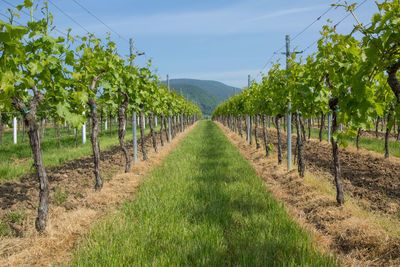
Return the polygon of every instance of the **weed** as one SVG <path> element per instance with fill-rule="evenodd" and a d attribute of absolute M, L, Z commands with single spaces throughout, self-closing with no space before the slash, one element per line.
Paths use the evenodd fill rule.
<path fill-rule="evenodd" d="M 84 180 L 83 181 L 82 186 L 85 187 L 89 187 L 89 181 L 90 180 L 86 179 Z"/>
<path fill-rule="evenodd" d="M 24 212 L 20 211 L 9 211 L 8 213 L 8 217 L 11 222 L 13 223 L 17 223 L 21 221 L 21 220 L 25 220 L 27 216 Z"/>
<path fill-rule="evenodd" d="M 66 189 L 63 189 L 59 187 L 55 187 L 55 188 L 53 196 L 53 200 L 55 205 L 59 206 L 64 203 L 67 199 L 68 195 L 68 193 Z"/>
<path fill-rule="evenodd" d="M 12 236 L 13 232 L 8 224 L 8 223 L 0 221 L 0 237 L 3 237 Z"/>

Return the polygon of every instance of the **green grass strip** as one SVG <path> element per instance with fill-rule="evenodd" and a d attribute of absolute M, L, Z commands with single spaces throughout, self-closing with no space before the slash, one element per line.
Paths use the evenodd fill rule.
<path fill-rule="evenodd" d="M 202 121 L 181 143 L 178 148 L 165 159 L 160 167 L 151 172 L 139 188 L 135 199 L 124 203 L 116 214 L 96 224 L 76 252 L 72 262 L 72 266 L 336 266 L 335 260 L 320 254 L 312 244 L 312 238 L 290 219 L 283 206 L 275 200 L 267 192 L 263 182 L 256 175 L 253 169 L 240 153 L 228 140 L 219 128 L 212 121 Z"/>

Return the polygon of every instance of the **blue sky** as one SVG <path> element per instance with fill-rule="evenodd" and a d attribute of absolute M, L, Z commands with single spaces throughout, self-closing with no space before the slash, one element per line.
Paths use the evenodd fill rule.
<path fill-rule="evenodd" d="M 266 72 L 268 68 L 267 62 L 276 50 L 284 47 L 285 35 L 289 34 L 292 38 L 329 9 L 331 3 L 338 2 L 330 0 L 256 0 L 204 0 L 200 1 L 174 0 L 165 1 L 159 0 L 119 0 L 109 1 L 87 0 L 77 0 L 121 36 L 112 33 L 112 39 L 117 43 L 119 53 L 124 56 L 129 54 L 129 46 L 127 39 L 134 38 L 136 50 L 145 51 L 146 56 L 138 57 L 136 64 L 142 65 L 151 57 L 153 61 L 153 68 L 163 80 L 168 73 L 171 78 L 191 78 L 217 80 L 233 86 L 242 87 L 247 85 L 247 74 L 259 79 L 260 71 Z M 89 31 L 100 37 L 111 31 L 71 0 L 50 0 L 49 7 L 54 16 L 54 25 L 63 32 L 67 28 L 72 28 L 74 34 L 83 35 L 85 31 L 57 9 L 55 5 L 61 9 Z M 302 50 L 318 39 L 321 27 L 329 18 L 335 24 L 346 15 L 343 8 L 331 10 L 292 42 L 292 47 Z M 361 22 L 368 23 L 373 13 L 377 11 L 373 0 L 367 1 L 355 11 Z M 340 32 L 349 34 L 356 20 L 350 15 L 336 28 Z M 8 4 L 0 0 L 0 12 L 5 15 Z M 315 51 L 315 44 L 303 54 L 307 55 Z M 13 4 L 19 4 L 23 0 L 5 0 Z M 284 62 L 283 55 L 278 54 L 273 57 L 274 61 L 279 58 Z M 27 19 L 23 13 L 20 20 Z M 360 3 L 364 0 L 355 1 Z"/>

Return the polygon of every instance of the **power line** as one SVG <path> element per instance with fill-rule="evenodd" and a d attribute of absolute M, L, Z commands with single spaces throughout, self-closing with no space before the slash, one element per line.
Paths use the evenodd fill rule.
<path fill-rule="evenodd" d="M 89 34 L 91 33 L 83 26 L 77 21 L 65 12 L 50 0 L 47 1 L 50 3 L 63 14 L 71 20 L 85 31 Z"/>
<path fill-rule="evenodd" d="M 303 48 L 303 52 L 305 52 L 317 43 L 320 39 L 320 38 L 314 41 L 304 49 Z"/>
<path fill-rule="evenodd" d="M 336 23 L 334 27 L 336 27 L 348 17 L 352 14 L 350 13 L 349 13 L 341 19 L 338 23 Z M 355 7 L 354 10 L 355 11 L 365 3 L 368 1 L 366 0 L 364 0 L 361 4 Z"/>
<path fill-rule="evenodd" d="M 277 53 L 279 52 L 275 51 L 266 62 L 263 67 L 257 75 L 256 79 L 257 78 L 260 77 L 261 74 L 267 66 L 271 61 L 276 54 L 279 54 Z"/>
<path fill-rule="evenodd" d="M 89 14 L 106 27 L 112 32 L 116 34 L 119 38 L 127 42 L 129 42 L 128 40 L 116 31 L 113 29 L 97 16 L 84 6 L 76 0 L 73 0 L 77 5 Z M 147 55 L 145 54 L 144 53 L 147 62 L 148 60 Z M 144 50 L 140 49 L 138 50 L 142 50 L 142 51 Z"/>
<path fill-rule="evenodd" d="M 83 9 L 89 14 L 101 23 L 111 31 L 114 33 L 120 38 L 126 41 L 129 41 L 123 37 L 117 32 L 114 30 L 100 19 L 100 18 L 95 15 L 89 10 L 77 1 L 75 0 L 73 0 L 75 3 Z"/>
<path fill-rule="evenodd" d="M 297 38 L 313 25 L 329 12 L 335 7 L 331 5 L 329 8 L 320 15 L 311 23 L 302 30 L 292 38 L 291 42 L 292 41 L 293 41 Z M 285 48 L 285 45 L 284 45 L 279 48 L 279 49 L 272 53 L 272 54 L 263 67 L 260 72 L 262 72 L 267 66 L 276 54 L 278 54 L 281 50 Z M 342 0 L 338 0 L 337 3 L 338 3 Z M 259 73 L 258 76 L 260 75 Z"/>
<path fill-rule="evenodd" d="M 317 43 L 320 39 L 319 37 L 318 39 L 314 41 L 304 49 L 303 48 L 303 52 L 307 51 L 309 49 Z M 350 13 L 347 14 L 338 22 L 334 25 L 334 29 L 335 28 L 352 14 Z M 354 12 L 355 11 L 360 7 L 368 1 L 366 0 L 365 0 L 359 4 L 359 5 L 354 8 Z"/>
<path fill-rule="evenodd" d="M 105 23 L 98 17 L 91 12 L 76 0 L 72 0 L 88 13 L 109 29 L 114 33 L 120 38 L 128 42 L 128 40 L 122 36 Z M 59 7 L 51 0 L 48 0 L 49 4 L 50 3 L 58 10 L 68 18 L 71 20 L 85 31 L 88 33 L 90 33 L 85 27 Z M 12 7 L 15 8 L 13 4 L 6 0 L 0 0 Z M 69 35 L 55 28 L 54 29 L 54 30 L 65 36 Z M 28 17 L 32 16 L 30 14 L 23 10 L 19 10 Z M 144 55 L 147 62 L 149 60 L 146 53 Z M 32 17 L 36 20 L 40 20 L 34 16 Z M 143 49 L 138 48 L 139 50 L 144 51 Z M 3 15 L 3 16 L 8 18 L 7 16 Z"/>
<path fill-rule="evenodd" d="M 327 9 L 324 13 L 319 16 L 311 23 L 307 26 L 301 31 L 296 35 L 293 37 L 291 41 L 293 41 L 308 29 L 314 24 L 318 21 L 325 15 L 335 7 L 332 4 L 329 9 Z M 338 4 L 341 0 L 340 0 L 336 3 Z"/>

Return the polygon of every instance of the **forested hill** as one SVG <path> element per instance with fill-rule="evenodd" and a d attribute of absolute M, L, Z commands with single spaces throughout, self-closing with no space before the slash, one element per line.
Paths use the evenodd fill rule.
<path fill-rule="evenodd" d="M 181 93 L 190 101 L 196 103 L 205 115 L 211 115 L 216 106 L 218 105 L 228 98 L 232 96 L 235 91 L 238 93 L 241 89 L 239 88 L 232 87 L 217 81 L 204 80 L 188 79 L 170 79 L 170 88 L 176 90 L 179 94 Z M 167 83 L 164 80 L 163 83 Z"/>

